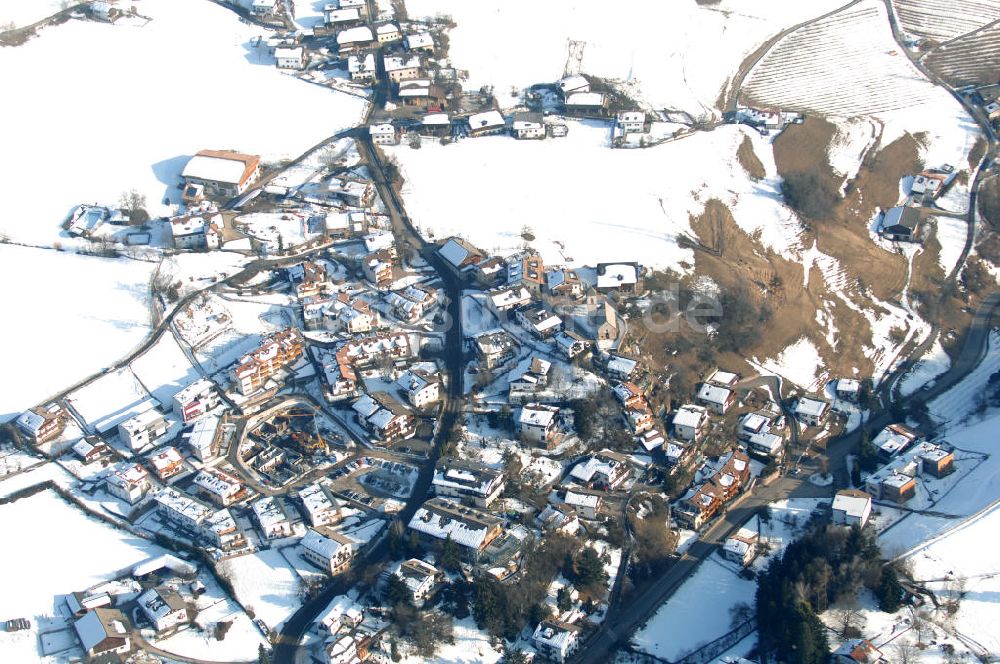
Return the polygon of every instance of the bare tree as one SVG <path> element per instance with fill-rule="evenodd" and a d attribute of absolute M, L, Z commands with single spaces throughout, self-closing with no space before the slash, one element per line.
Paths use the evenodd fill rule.
<path fill-rule="evenodd" d="M 896 653 L 896 664 L 916 664 L 918 653 L 915 645 L 910 643 L 902 642 L 895 644 L 894 648 Z"/>
<path fill-rule="evenodd" d="M 856 604 L 850 603 L 835 607 L 832 613 L 834 619 L 838 627 L 838 633 L 841 638 L 853 638 L 861 635 L 866 621 L 862 612 Z"/>
<path fill-rule="evenodd" d="M 130 223 L 135 224 L 142 224 L 149 220 L 149 216 L 145 208 L 147 203 L 146 196 L 134 189 L 126 192 L 123 192 L 119 200 L 119 205 L 122 210 L 127 213 Z"/>

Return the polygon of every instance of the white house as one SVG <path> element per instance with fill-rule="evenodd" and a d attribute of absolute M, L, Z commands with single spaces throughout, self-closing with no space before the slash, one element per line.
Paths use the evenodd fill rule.
<path fill-rule="evenodd" d="M 735 563 L 745 566 L 751 563 L 756 554 L 759 538 L 759 533 L 747 529 L 741 528 L 738 532 L 727 538 L 724 543 L 722 552 L 725 557 Z"/>
<path fill-rule="evenodd" d="M 427 32 L 422 32 L 404 36 L 404 44 L 407 49 L 411 51 L 421 50 L 431 52 L 435 49 L 433 37 Z"/>
<path fill-rule="evenodd" d="M 139 450 L 153 442 L 168 431 L 168 425 L 164 417 L 153 408 L 124 421 L 118 427 L 120 439 L 132 450 Z"/>
<path fill-rule="evenodd" d="M 139 596 L 137 603 L 142 612 L 158 633 L 164 632 L 185 623 L 189 622 L 186 604 L 174 589 L 166 587 L 156 587 L 148 590 Z"/>
<path fill-rule="evenodd" d="M 347 569 L 353 556 L 355 542 L 349 538 L 327 528 L 323 528 L 323 534 L 314 529 L 310 528 L 301 540 L 302 556 L 308 561 L 327 572 L 335 575 Z"/>
<path fill-rule="evenodd" d="M 592 520 L 597 518 L 603 501 L 599 495 L 582 493 L 571 491 L 567 491 L 565 497 L 564 502 L 575 510 L 581 517 Z"/>
<path fill-rule="evenodd" d="M 278 2 L 280 0 L 252 0 L 251 11 L 255 16 L 265 16 L 274 14 L 277 10 Z"/>
<path fill-rule="evenodd" d="M 390 569 L 390 573 L 400 578 L 410 593 L 414 602 L 418 607 L 433 594 L 438 585 L 438 581 L 441 575 L 438 569 L 432 565 L 422 560 L 414 558 L 396 564 Z"/>
<path fill-rule="evenodd" d="M 823 400 L 807 397 L 801 397 L 796 404 L 794 412 L 797 418 L 802 422 L 808 425 L 819 426 L 826 418 L 830 409 L 830 404 Z"/>
<path fill-rule="evenodd" d="M 306 518 L 312 526 L 318 526 L 333 525 L 343 520 L 344 516 L 344 502 L 339 498 L 335 496 L 326 484 L 317 482 L 298 489 L 298 495 L 304 509 Z"/>
<path fill-rule="evenodd" d="M 857 403 L 860 397 L 860 382 L 855 379 L 837 379 L 835 390 L 837 398 L 854 403 Z"/>
<path fill-rule="evenodd" d="M 193 483 L 201 492 L 209 497 L 213 502 L 222 507 L 226 507 L 243 498 L 245 494 L 245 490 L 237 477 L 215 468 L 201 470 L 195 477 Z"/>
<path fill-rule="evenodd" d="M 674 416 L 673 421 L 675 435 L 679 438 L 686 441 L 695 441 L 701 434 L 708 423 L 709 417 L 706 407 L 688 404 L 681 407 Z"/>
<path fill-rule="evenodd" d="M 521 438 L 526 442 L 548 446 L 552 441 L 557 431 L 557 423 L 559 411 L 559 407 L 539 404 L 527 404 L 522 408 L 518 418 L 518 428 Z"/>
<path fill-rule="evenodd" d="M 395 382 L 405 393 L 410 404 L 414 407 L 420 409 L 437 402 L 440 398 L 440 382 L 438 377 L 417 369 L 404 371 Z"/>
<path fill-rule="evenodd" d="M 471 115 L 468 119 L 469 132 L 471 136 L 482 136 L 501 133 L 505 130 L 506 126 L 503 116 L 497 110 L 493 110 Z"/>
<path fill-rule="evenodd" d="M 375 81 L 377 70 L 374 53 L 367 53 L 362 56 L 353 54 L 348 57 L 348 71 L 352 81 L 364 83 Z"/>
<path fill-rule="evenodd" d="M 512 128 L 514 135 L 517 139 L 544 139 L 546 135 L 546 131 L 542 113 L 536 112 L 519 112 L 514 114 L 513 119 Z"/>
<path fill-rule="evenodd" d="M 278 497 L 269 496 L 254 502 L 252 506 L 254 515 L 262 531 L 267 539 L 274 539 L 288 537 L 293 534 L 293 527 L 285 507 Z"/>
<path fill-rule="evenodd" d="M 536 628 L 532 636 L 532 642 L 537 652 L 544 657 L 557 663 L 562 664 L 579 646 L 582 628 L 576 625 L 550 619 L 541 622 Z"/>
<path fill-rule="evenodd" d="M 631 468 L 627 457 L 616 452 L 607 449 L 603 449 L 584 461 L 575 465 L 570 472 L 570 476 L 581 483 L 590 487 L 606 489 L 615 489 L 629 478 L 631 474 Z"/>
<path fill-rule="evenodd" d="M 281 69 L 302 69 L 304 64 L 304 50 L 302 46 L 289 48 L 281 47 L 275 49 L 275 55 L 277 67 Z"/>
<path fill-rule="evenodd" d="M 383 57 L 383 62 L 387 75 L 392 82 L 397 84 L 403 81 L 413 80 L 421 78 L 421 61 L 419 57 L 415 55 L 406 57 L 400 56 L 390 56 L 388 55 Z"/>
<path fill-rule="evenodd" d="M 369 128 L 369 132 L 373 143 L 383 145 L 395 145 L 398 141 L 397 133 L 394 126 L 390 123 L 373 124 Z"/>
<path fill-rule="evenodd" d="M 618 122 L 624 133 L 640 133 L 644 131 L 645 119 L 645 113 L 641 111 L 623 111 L 618 114 Z"/>
<path fill-rule="evenodd" d="M 133 464 L 125 469 L 117 471 L 109 475 L 105 479 L 106 488 L 112 495 L 131 504 L 137 503 L 149 492 L 150 488 L 147 471 L 141 466 L 137 464 Z"/>
<path fill-rule="evenodd" d="M 393 23 L 387 23 L 377 26 L 376 31 L 377 39 L 380 44 L 389 43 L 400 40 L 402 37 L 399 27 Z"/>
<path fill-rule="evenodd" d="M 730 389 L 709 383 L 705 383 L 701 385 L 696 396 L 696 401 L 700 404 L 705 406 L 717 414 L 724 415 L 732 404 L 735 402 L 735 393 Z"/>
<path fill-rule="evenodd" d="M 865 526 L 871 513 L 872 505 L 872 496 L 863 491 L 852 489 L 838 491 L 832 503 L 832 520 L 834 524 L 849 526 L 856 524 L 861 527 Z"/>
<path fill-rule="evenodd" d="M 173 396 L 173 410 L 176 414 L 181 416 L 185 424 L 192 422 L 217 406 L 220 401 L 220 396 L 213 383 L 203 377 L 188 385 Z"/>
<path fill-rule="evenodd" d="M 504 473 L 471 461 L 452 459 L 444 459 L 439 462 L 435 468 L 432 485 L 435 495 L 453 499 L 480 507 L 487 507 L 502 494 L 505 486 Z"/>

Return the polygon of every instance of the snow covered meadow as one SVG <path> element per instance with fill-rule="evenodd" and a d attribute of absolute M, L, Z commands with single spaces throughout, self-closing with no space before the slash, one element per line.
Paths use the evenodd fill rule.
<path fill-rule="evenodd" d="M 111 24 L 77 20 L 43 29 L 39 35 L 19 47 L 0 49 L 0 82 L 9 98 L 20 100 L 5 110 L 6 126 L 20 128 L 6 133 L 0 176 L 9 192 L 0 231 L 12 238 L 47 246 L 58 238 L 59 226 L 73 206 L 81 202 L 115 204 L 123 191 L 135 189 L 146 195 L 152 216 L 164 214 L 170 209 L 162 201 L 179 202 L 178 176 L 188 158 L 202 148 L 233 149 L 261 155 L 267 160 L 296 156 L 327 137 L 358 122 L 367 106 L 364 100 L 301 81 L 276 69 L 272 58 L 250 45 L 264 30 L 240 22 L 235 13 L 203 0 L 142 0 L 135 6 L 152 21 Z"/>
<path fill-rule="evenodd" d="M 8 286 L 4 288 L 4 303 L 8 312 L 15 314 L 17 323 L 0 326 L 0 344 L 17 351 L 7 354 L 5 369 L 10 378 L 0 388 L 0 421 L 5 421 L 57 391 L 99 370 L 124 356 L 140 343 L 149 331 L 147 295 L 149 277 L 155 264 L 120 259 L 106 259 L 11 245 L 0 245 L 0 281 Z"/>

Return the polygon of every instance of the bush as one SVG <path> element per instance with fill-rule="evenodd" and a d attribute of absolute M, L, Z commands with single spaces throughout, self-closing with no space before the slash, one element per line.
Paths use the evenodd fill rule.
<path fill-rule="evenodd" d="M 814 172 L 794 172 L 786 175 L 783 180 L 781 190 L 787 204 L 801 216 L 806 219 L 815 220 L 830 218 L 840 199 L 838 192 L 833 189 L 831 185 Z"/>

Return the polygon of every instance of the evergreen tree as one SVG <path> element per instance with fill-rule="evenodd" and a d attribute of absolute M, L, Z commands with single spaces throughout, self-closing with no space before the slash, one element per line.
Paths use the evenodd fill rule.
<path fill-rule="evenodd" d="M 268 652 L 263 644 L 260 644 L 258 648 L 258 664 L 270 664 L 270 657 Z"/>
<path fill-rule="evenodd" d="M 572 607 L 572 602 L 571 593 L 568 586 L 562 586 L 557 593 L 557 608 L 562 612 L 568 612 Z"/>
<path fill-rule="evenodd" d="M 898 579 L 898 575 L 892 566 L 887 566 L 883 569 L 880 582 L 875 592 L 878 602 L 880 610 L 889 613 L 894 613 L 900 608 L 904 591 Z"/>
<path fill-rule="evenodd" d="M 873 471 L 878 467 L 877 450 L 871 441 L 867 430 L 862 428 L 858 458 L 858 462 L 862 470 L 869 472 Z"/>
<path fill-rule="evenodd" d="M 585 547 L 576 563 L 576 578 L 573 584 L 579 589 L 594 589 L 604 581 L 607 577 L 604 566 L 595 550 L 590 547 Z"/>
<path fill-rule="evenodd" d="M 390 605 L 404 604 L 408 604 L 412 603 L 412 594 L 403 579 L 398 574 L 390 574 L 386 586 L 386 597 Z"/>
<path fill-rule="evenodd" d="M 443 569 L 450 572 L 456 572 L 460 570 L 460 566 L 461 558 L 458 546 L 451 538 L 450 533 L 442 545 L 440 564 Z"/>
<path fill-rule="evenodd" d="M 503 655 L 499 661 L 499 664 L 527 664 L 528 658 L 524 651 L 519 648 L 510 649 L 505 643 Z"/>

